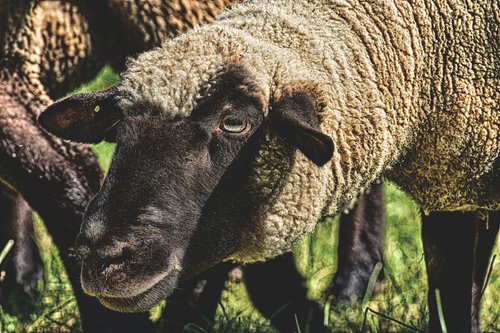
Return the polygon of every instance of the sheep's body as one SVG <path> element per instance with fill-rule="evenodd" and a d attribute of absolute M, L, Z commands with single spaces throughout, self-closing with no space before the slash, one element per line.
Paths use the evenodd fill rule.
<path fill-rule="evenodd" d="M 292 157 L 290 151 L 277 137 L 269 136 L 254 165 L 253 193 L 260 203 L 254 218 L 255 228 L 242 243 L 251 245 L 234 254 L 231 259 L 247 262 L 274 256 L 288 249 L 305 233 L 310 231 L 322 216 L 336 213 L 379 176 L 387 175 L 411 194 L 424 210 L 495 210 L 500 208 L 499 187 L 498 143 L 500 119 L 498 115 L 498 27 L 492 23 L 499 11 L 498 4 L 486 1 L 455 1 L 448 5 L 437 1 L 418 1 L 411 4 L 405 1 L 380 1 L 368 3 L 361 1 L 276 1 L 256 0 L 240 5 L 223 15 L 213 24 L 196 29 L 164 44 L 161 48 L 143 54 L 131 64 L 120 87 L 120 104 L 127 114 L 135 114 L 137 105 L 148 105 L 170 118 L 187 116 L 196 104 L 199 91 L 207 91 L 211 79 L 225 63 L 235 62 L 249 69 L 258 86 L 262 89 L 264 103 L 272 102 L 295 89 L 311 91 L 325 106 L 321 128 L 333 138 L 337 150 L 328 166 L 317 168 L 299 152 Z"/>

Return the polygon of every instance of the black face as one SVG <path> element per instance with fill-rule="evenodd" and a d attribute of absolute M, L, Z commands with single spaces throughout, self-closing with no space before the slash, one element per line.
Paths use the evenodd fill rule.
<path fill-rule="evenodd" d="M 117 144 L 116 152 L 101 191 L 89 204 L 78 240 L 78 251 L 83 259 L 82 286 L 87 293 L 97 297 L 105 305 L 116 310 L 130 312 L 147 310 L 172 292 L 180 280 L 190 277 L 222 261 L 241 248 L 242 231 L 251 229 L 251 216 L 259 204 L 249 194 L 248 188 L 252 165 L 257 153 L 265 142 L 263 132 L 270 131 L 284 138 L 284 143 L 297 148 L 316 164 L 323 166 L 333 155 L 333 141 L 319 130 L 318 104 L 312 96 L 302 91 L 291 91 L 283 95 L 283 100 L 273 106 L 273 114 L 265 121 L 262 94 L 242 69 L 237 67 L 220 76 L 205 99 L 199 102 L 189 117 L 177 119 L 168 118 L 148 107 L 141 107 L 123 117 L 112 101 L 118 92 L 114 88 L 99 93 L 76 95 L 53 104 L 39 119 L 43 127 L 64 138 L 82 141 L 95 141 L 113 137 Z M 100 105 L 102 110 L 96 113 L 95 105 Z"/>
<path fill-rule="evenodd" d="M 184 266 L 185 255 L 208 199 L 244 145 L 262 123 L 263 112 L 257 100 L 225 91 L 203 102 L 189 117 L 176 120 L 163 120 L 157 116 L 146 114 L 133 115 L 124 119 L 117 128 L 117 148 L 107 177 L 101 191 L 88 206 L 78 243 L 85 262 L 82 272 L 82 285 L 86 292 L 99 298 L 105 305 L 118 310 L 134 311 L 147 309 L 171 292 L 179 277 L 180 267 Z M 203 259 L 189 262 L 189 272 L 196 273 L 203 269 L 207 261 L 206 255 L 197 254 L 188 257 Z M 232 249 L 228 248 L 217 252 L 218 258 L 210 258 L 210 262 L 220 260 Z M 209 233 L 223 233 L 233 230 L 219 227 Z M 213 252 L 208 248 L 198 250 Z"/>

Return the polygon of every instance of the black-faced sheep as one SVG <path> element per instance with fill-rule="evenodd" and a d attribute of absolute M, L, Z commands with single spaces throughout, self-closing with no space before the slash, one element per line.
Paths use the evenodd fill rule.
<path fill-rule="evenodd" d="M 54 2 L 44 2 L 38 3 L 18 2 L 2 13 L 11 11 L 15 14 L 23 13 L 25 25 L 22 29 L 12 24 L 20 31 L 9 31 L 18 38 L 16 42 L 22 39 L 23 35 L 28 36 L 29 44 L 21 43 L 9 49 L 10 43 L 6 46 L 5 70 L 12 66 L 8 74 L 20 74 L 21 82 L 27 77 L 27 90 L 35 92 L 34 99 L 39 98 L 40 102 L 26 101 L 20 102 L 29 113 L 38 114 L 38 110 L 29 110 L 33 106 L 47 104 L 50 99 L 47 95 L 58 96 L 94 74 L 104 62 L 109 62 L 119 67 L 125 55 L 149 47 L 152 39 L 156 44 L 163 34 L 177 33 L 195 24 L 211 19 L 224 3 L 196 3 L 192 3 L 187 15 L 183 4 L 148 3 L 152 6 L 146 9 L 137 7 L 132 3 L 109 2 L 111 10 L 121 14 L 118 19 L 108 15 L 106 21 L 120 23 L 133 33 L 133 42 L 127 39 L 126 43 L 120 39 L 123 35 L 103 27 L 102 15 L 106 12 L 103 4 L 91 11 L 88 6 Z M 379 259 L 369 263 L 362 259 L 363 255 L 380 253 L 380 242 L 377 249 L 370 252 L 364 252 L 360 249 L 346 247 L 342 253 L 350 262 L 339 266 L 340 272 L 344 272 L 344 278 L 335 280 L 334 294 L 340 299 L 348 297 L 353 294 L 363 294 L 367 278 L 373 266 Z M 167 31 L 157 27 L 152 36 L 150 29 L 142 29 L 140 22 L 147 17 L 146 25 L 164 16 L 172 20 Z M 274 274 L 278 272 L 293 276 L 293 266 L 290 262 L 290 272 L 283 270 L 283 264 L 275 266 L 273 264 L 259 265 L 259 270 Z M 253 274 L 254 278 L 247 278 L 249 285 L 258 285 L 266 281 L 259 280 L 260 276 Z M 63 254 L 67 253 L 66 247 L 70 244 L 60 245 L 60 239 L 57 235 L 53 238 Z M 47 149 L 42 143 L 47 138 L 40 138 L 39 146 L 30 146 L 33 151 Z M 343 228 L 347 231 L 361 231 L 358 236 L 364 233 L 363 224 L 355 228 Z M 117 315 L 119 321 L 129 330 L 135 327 Z M 92 309 L 92 319 L 101 325 L 96 309 Z M 258 288 L 251 288 L 255 290 L 251 294 L 255 300 L 260 297 Z M 355 234 L 351 232 L 354 236 L 349 238 L 352 245 L 359 242 Z M 78 155 L 79 151 L 73 152 L 74 146 L 69 144 L 70 155 Z M 20 85 L 12 90 L 18 90 L 20 96 L 25 88 Z M 357 264 L 362 262 L 365 266 L 351 265 L 354 257 Z M 71 241 L 70 233 L 64 233 L 64 239 Z M 299 290 L 298 294 L 292 294 L 293 298 L 305 295 Z M 88 328 L 85 322 L 86 313 L 83 309 L 84 328 Z M 54 216 L 47 216 L 46 221 L 50 224 Z M 361 281 L 349 281 L 354 278 L 359 278 L 362 274 Z M 62 143 L 55 139 L 55 148 Z M 30 59 L 31 63 L 27 66 L 26 59 Z M 101 14 L 94 15 L 98 8 Z M 56 177 L 55 183 L 62 181 Z M 83 201 L 77 205 L 84 207 Z M 278 302 L 285 301 L 273 297 Z M 99 327 L 108 330 L 109 326 Z M 44 45 L 40 49 L 34 46 Z M 18 95 L 17 101 L 23 101 Z M 251 267 L 247 270 L 257 271 Z M 115 34 L 111 39 L 109 34 Z M 130 5 L 134 8 L 125 8 Z M 180 15 L 183 21 L 178 20 Z M 151 18 L 157 14 L 156 19 Z M 260 309 L 266 313 L 265 308 Z"/>
<path fill-rule="evenodd" d="M 483 265 L 492 246 L 482 238 L 494 238 L 499 227 L 495 212 L 500 208 L 499 185 L 498 48 L 495 18 L 499 10 L 497 2 L 383 1 L 367 2 L 293 1 L 255 0 L 235 7 L 214 23 L 191 31 L 132 61 L 119 87 L 95 94 L 77 95 L 55 103 L 39 118 L 46 129 L 64 138 L 82 141 L 117 140 L 117 149 L 109 173 L 98 196 L 89 205 L 79 239 L 79 250 L 85 262 L 82 274 L 83 288 L 109 307 L 124 311 L 145 310 L 172 292 L 179 281 L 224 260 L 254 262 L 284 253 L 323 216 L 337 212 L 382 174 L 388 176 L 414 197 L 426 213 L 423 232 L 431 295 L 439 288 L 448 330 L 477 330 L 477 297 L 472 298 L 473 285 L 482 285 Z M 445 218 L 458 216 L 472 222 L 454 224 L 454 236 L 470 240 L 462 271 L 452 282 L 447 274 L 460 270 L 451 258 L 447 241 L 426 229 L 443 228 Z M 431 330 L 439 329 L 434 297 L 429 297 Z M 473 213 L 478 210 L 490 217 L 487 228 L 473 221 Z M 70 117 L 75 113 L 82 115 L 78 120 Z M 447 265 L 435 265 L 442 259 Z"/>
<path fill-rule="evenodd" d="M 39 209 L 47 224 L 67 266 L 79 304 L 84 331 L 144 331 L 151 327 L 146 317 L 115 314 L 99 307 L 93 300 L 81 295 L 78 280 L 79 271 L 69 257 L 73 240 L 76 236 L 81 213 L 90 197 L 95 193 L 100 176 L 93 155 L 85 148 L 72 144 L 65 143 L 40 131 L 32 121 L 43 107 L 50 102 L 50 96 L 57 97 L 93 76 L 104 63 L 108 62 L 120 68 L 126 55 L 149 47 L 152 39 L 158 43 L 162 35 L 173 32 L 155 29 L 153 37 L 135 24 L 144 20 L 155 21 L 152 17 L 155 12 L 132 10 L 127 14 L 129 3 L 110 3 L 111 9 L 120 13 L 118 18 L 109 15 L 102 4 L 93 8 L 76 3 L 18 1 L 20 2 L 1 2 L 2 26 L 2 83 L 6 88 L 2 93 L 3 109 L 1 126 L 3 130 L 2 140 L 5 156 L 2 165 L 2 176 L 12 184 L 2 188 L 2 199 L 0 209 L 0 218 L 3 230 L 1 244 L 11 238 L 15 239 L 12 262 L 7 268 L 7 280 L 1 284 L 5 292 L 15 290 L 9 281 L 15 282 L 32 296 L 40 274 L 41 265 L 36 247 L 31 239 L 32 227 L 31 210 L 21 195 L 10 189 L 11 185 L 25 184 L 16 189 L 28 197 L 30 203 Z M 154 4 L 168 10 L 164 16 L 176 23 L 175 33 L 195 24 L 212 18 L 223 3 L 191 3 L 190 15 L 181 14 L 187 8 L 182 3 Z M 204 321 L 208 310 L 214 313 L 218 297 L 208 297 L 206 293 L 221 293 L 225 272 L 201 277 L 210 279 L 210 286 L 196 306 L 202 310 Z M 166 317 L 175 318 L 174 324 L 181 325 L 193 321 L 193 311 L 184 311 L 182 321 L 179 315 L 185 308 L 174 302 L 170 302 L 166 310 Z M 136 37 L 123 40 L 123 33 L 103 27 L 104 22 L 126 27 Z M 94 181 L 78 183 L 80 172 L 87 173 Z M 41 188 L 47 189 L 52 196 L 48 196 Z M 292 264 L 287 275 L 292 275 L 293 268 Z M 32 178 L 26 178 L 25 173 L 31 174 Z M 261 287 L 251 294 L 257 295 Z M 60 226 L 70 226 L 69 230 Z M 306 295 L 293 295 L 297 298 Z M 70 195 L 74 192 L 82 195 Z"/>
<path fill-rule="evenodd" d="M 5 98 L 13 98 L 18 105 L 16 117 L 29 121 L 15 121 L 17 126 L 10 137 L 4 136 L 4 143 L 20 151 L 31 150 L 33 155 L 41 156 L 43 161 L 52 159 L 53 155 L 44 156 L 35 152 L 63 149 L 78 160 L 82 148 L 75 145 L 63 143 L 51 136 L 42 136 L 29 120 L 39 113 L 38 105 L 45 105 L 50 102 L 50 96 L 57 97 L 94 75 L 105 62 L 120 68 L 126 55 L 143 50 L 158 44 L 161 39 L 172 36 L 194 25 L 210 20 L 227 1 L 190 3 L 153 1 L 140 3 L 108 1 L 107 5 L 102 3 L 89 6 L 84 3 L 38 2 L 19 1 L 15 3 L 1 2 L 0 6 L 3 19 L 0 34 L 5 42 L 3 62 L 4 84 L 12 87 L 10 92 L 5 93 Z M 345 247 L 339 252 L 343 258 L 351 258 L 340 265 L 334 285 L 333 292 L 337 299 L 349 299 L 352 294 L 363 295 L 369 275 L 375 263 L 380 260 L 381 230 L 367 230 L 360 219 L 344 217 L 341 221 L 345 242 L 357 246 Z M 267 272 L 263 275 L 248 273 L 247 282 L 252 297 L 261 311 L 270 314 L 274 312 L 270 303 L 260 301 L 268 297 L 268 290 L 274 291 L 289 284 L 280 283 L 286 278 L 297 281 L 296 293 L 282 293 L 282 297 L 270 296 L 278 308 L 289 302 L 301 319 L 309 311 L 300 277 L 290 260 L 278 259 L 276 265 L 272 263 L 246 268 L 250 272 Z M 3 233 L 4 237 L 11 236 L 16 238 L 15 258 L 19 268 L 29 260 L 37 260 L 36 249 L 24 230 L 31 227 L 31 219 L 16 220 L 2 226 L 8 228 L 16 227 L 17 234 Z M 40 203 L 36 205 L 47 205 L 47 214 L 42 213 L 65 260 L 76 229 L 62 231 L 55 220 L 60 209 L 52 207 L 70 199 L 59 196 L 53 201 Z M 98 329 L 109 331 L 111 327 L 100 316 L 104 311 L 79 295 L 79 284 L 74 284 L 75 292 L 80 305 L 85 330 L 94 331 Z M 167 317 L 176 318 L 174 324 L 181 324 L 194 321 L 188 311 L 183 313 L 184 321 L 179 314 L 186 308 L 171 301 L 165 311 Z M 60 176 L 60 166 L 57 161 L 50 172 L 33 176 L 56 186 L 65 182 L 65 178 Z M 77 202 L 75 217 L 67 220 L 76 228 L 79 215 L 95 188 L 88 188 L 86 184 L 78 184 L 79 191 L 86 194 L 83 200 Z M 202 277 L 210 280 L 209 294 L 219 294 L 223 286 L 221 278 L 227 273 L 220 270 Z M 32 128 L 30 135 L 34 144 L 24 147 L 11 144 L 16 130 L 20 136 L 27 127 Z M 144 326 L 137 327 L 120 315 L 107 314 L 114 322 L 119 324 L 118 330 L 143 330 Z M 201 302 L 212 303 L 195 306 L 204 310 L 202 322 L 206 323 L 207 313 L 214 313 L 218 297 L 209 298 L 205 295 Z M 293 320 L 284 321 L 280 316 L 286 317 L 294 313 L 283 311 L 273 318 L 273 323 L 284 332 Z M 94 158 L 84 149 L 91 159 L 89 166 L 81 165 L 79 161 L 71 165 L 64 165 L 69 175 L 77 168 L 96 170 Z M 368 234 L 379 241 L 378 248 L 361 248 L 359 238 Z M 29 276 L 29 281 L 18 282 L 23 285 L 35 286 L 39 272 L 36 268 Z M 266 276 L 275 276 L 275 285 L 268 281 L 269 288 L 256 287 L 265 284 Z M 24 169 L 37 170 L 29 164 L 37 162 L 28 158 L 24 162 Z M 43 199 L 35 197 L 40 194 L 36 191 L 29 200 L 36 202 Z M 15 150 L 10 159 L 15 160 L 23 154 Z M 31 186 L 36 190 L 37 186 L 27 179 L 25 189 Z M 25 91 L 32 91 L 32 100 L 26 100 Z M 69 269 L 70 276 L 75 280 L 76 269 Z M 18 85 L 8 81 L 18 77 Z M 370 210 L 371 217 L 377 215 L 376 210 Z M 120 28 L 108 29 L 109 24 Z M 5 215 L 11 212 L 6 205 Z M 137 325 L 138 317 L 131 318 Z M 23 222 L 21 229 L 17 227 L 19 222 Z M 284 263 L 288 263 L 288 269 L 284 269 Z M 10 122 L 2 125 L 11 127 Z M 96 322 L 99 328 L 91 325 Z M 124 28 L 128 34 L 121 33 Z M 367 254 L 371 261 L 367 263 Z"/>

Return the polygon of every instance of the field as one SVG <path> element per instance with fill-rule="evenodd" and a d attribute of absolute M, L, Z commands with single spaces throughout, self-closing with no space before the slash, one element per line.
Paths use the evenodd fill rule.
<path fill-rule="evenodd" d="M 363 304 L 338 307 L 325 307 L 325 319 L 331 327 L 332 332 L 361 331 L 363 325 L 366 332 L 404 332 L 425 331 L 428 313 L 426 301 L 427 287 L 423 253 L 420 237 L 419 211 L 416 205 L 392 184 L 385 184 L 387 224 L 385 246 L 385 279 L 379 292 Z M 23 311 L 24 303 L 15 297 L 8 299 L 2 295 L 2 286 L 0 282 L 0 332 L 81 332 L 76 303 L 56 251 L 45 231 L 42 221 L 37 218 L 35 228 L 38 245 L 42 252 L 45 269 L 43 279 L 39 285 L 39 295 L 29 312 Z M 307 278 L 307 285 L 310 291 L 310 297 L 324 305 L 329 302 L 322 297 L 322 292 L 326 289 L 336 269 L 336 251 L 338 219 L 327 219 L 319 224 L 315 232 L 304 239 L 295 249 L 295 259 L 300 270 Z M 274 332 L 268 321 L 253 309 L 247 297 L 243 284 L 228 282 L 217 312 L 215 332 Z M 491 275 L 483 297 L 481 315 L 482 327 L 485 332 L 500 332 L 500 260 L 496 259 L 493 265 Z M 78 90 L 83 91 L 99 89 L 118 81 L 118 76 L 106 67 L 97 78 Z M 113 145 L 103 143 L 94 147 L 102 166 L 106 168 L 110 161 L 113 151 Z M 152 310 L 152 318 L 156 320 L 160 317 L 162 304 Z M 498 239 L 494 254 L 500 255 L 500 243 Z M 194 327 L 191 332 L 202 332 Z M 0 250 L 5 246 L 1 243 Z M 449 237 L 453 237 L 452 230 Z"/>

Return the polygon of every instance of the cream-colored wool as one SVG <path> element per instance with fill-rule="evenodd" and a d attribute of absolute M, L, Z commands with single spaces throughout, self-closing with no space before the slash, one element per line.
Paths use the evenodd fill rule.
<path fill-rule="evenodd" d="M 459 1 L 347 0 L 342 1 L 322 0 L 253 0 L 237 6 L 221 15 L 214 23 L 193 30 L 163 44 L 161 48 L 145 53 L 130 63 L 120 87 L 120 104 L 126 113 L 138 112 L 146 104 L 161 110 L 163 116 L 176 117 L 189 115 L 205 87 L 225 64 L 237 62 L 246 68 L 263 91 L 267 112 L 272 112 L 272 104 L 295 89 L 311 89 L 325 101 L 322 129 L 333 138 L 336 147 L 333 159 L 324 167 L 317 167 L 298 151 L 291 150 L 272 132 L 267 133 L 267 140 L 254 164 L 252 191 L 263 203 L 254 215 L 254 223 L 244 233 L 243 247 L 229 259 L 247 262 L 264 259 L 288 250 L 303 235 L 313 229 L 319 218 L 339 211 L 380 176 L 387 176 L 403 188 L 426 210 L 495 210 L 500 208 L 499 183 L 499 94 L 498 3 L 484 0 Z"/>

